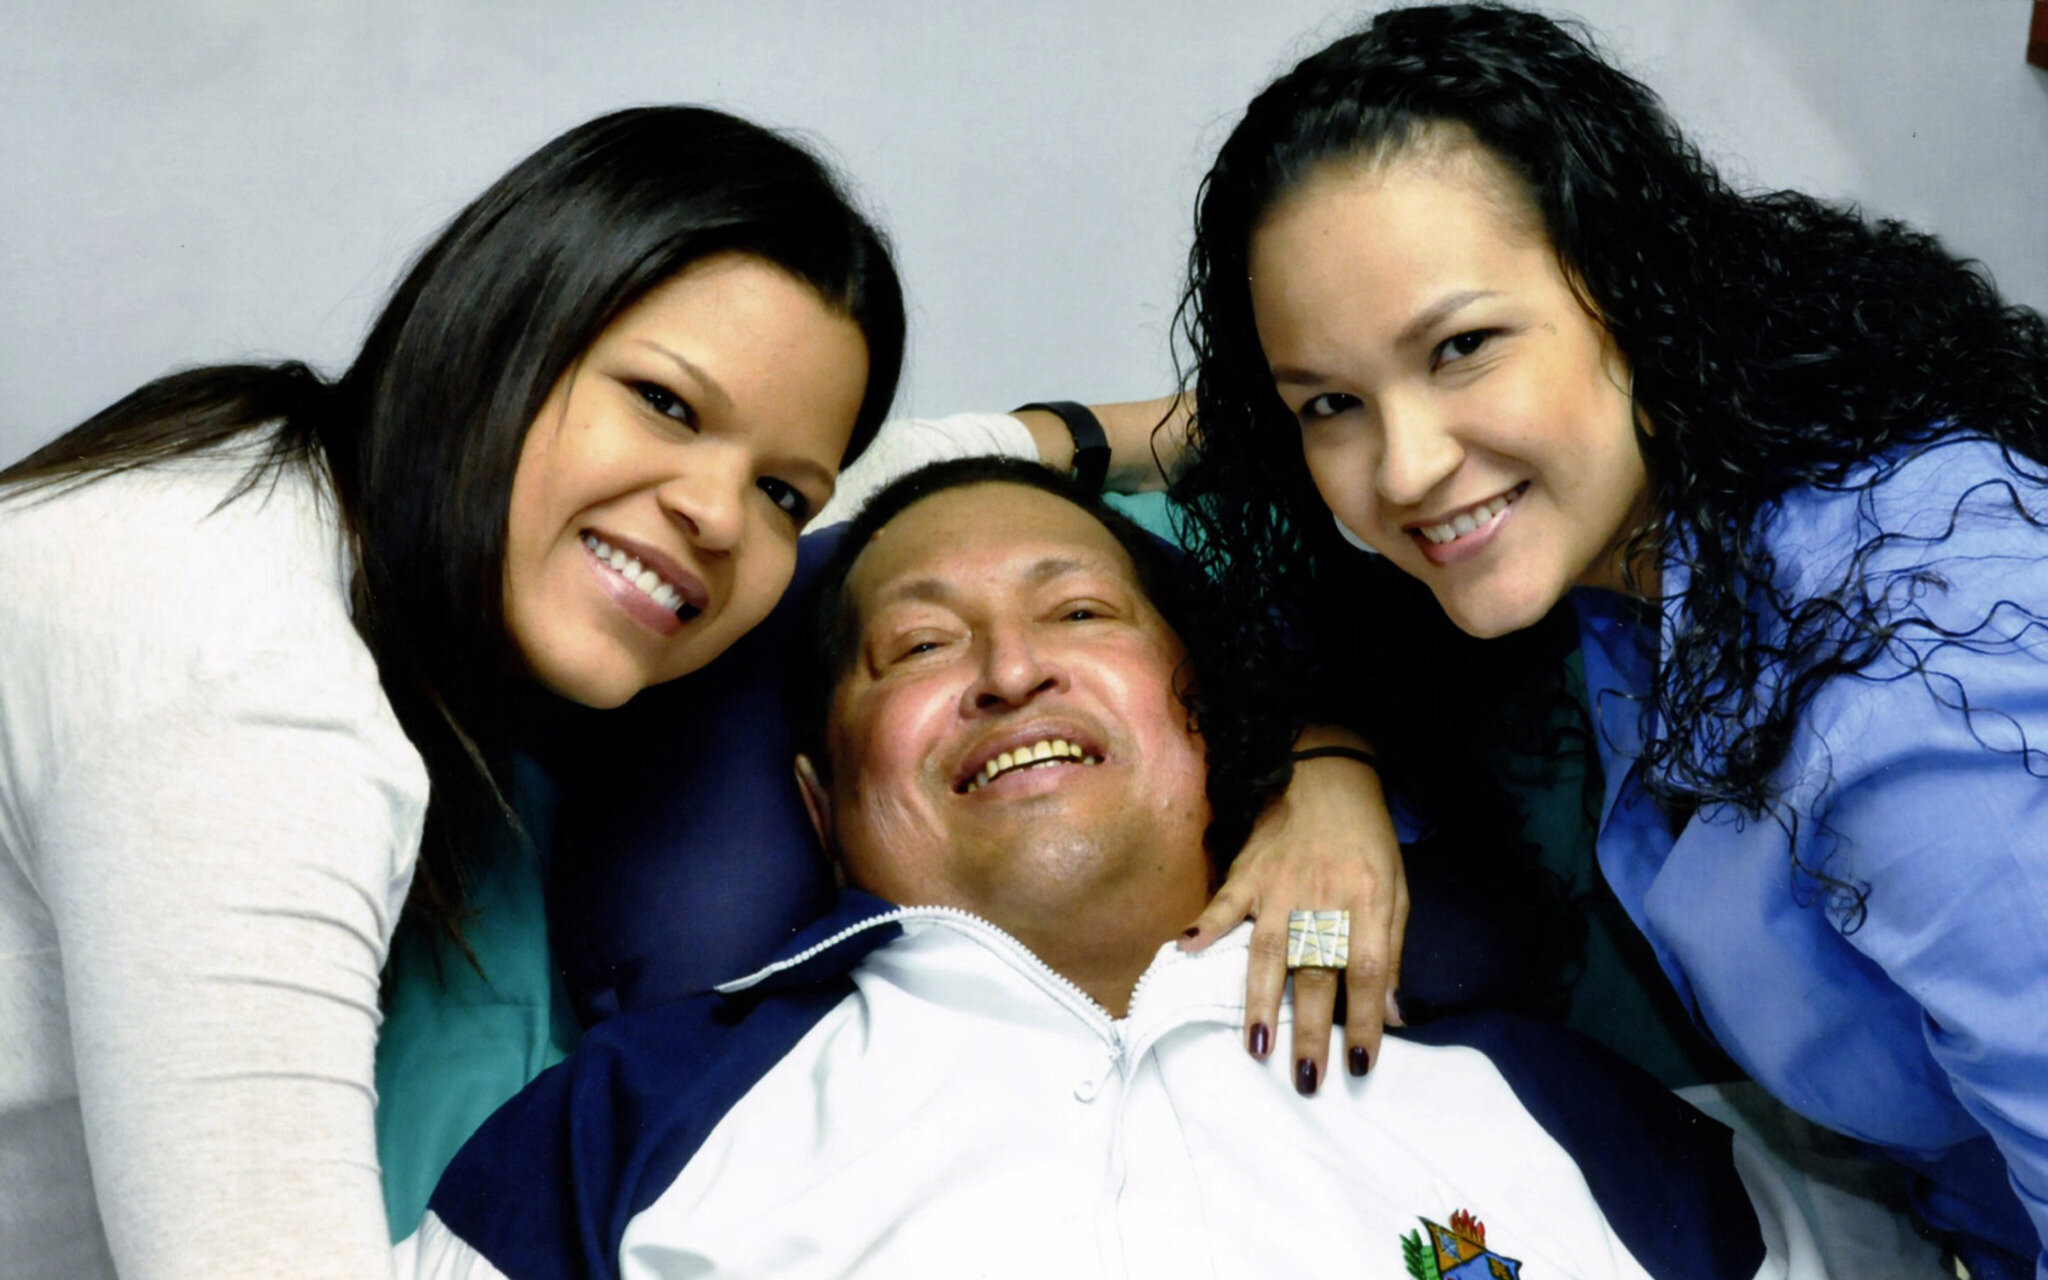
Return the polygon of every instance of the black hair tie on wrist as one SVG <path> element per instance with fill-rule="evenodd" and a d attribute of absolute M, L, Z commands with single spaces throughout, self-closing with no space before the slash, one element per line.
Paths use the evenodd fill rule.
<path fill-rule="evenodd" d="M 1297 750 L 1291 753 L 1290 759 L 1296 763 L 1321 758 L 1343 758 L 1352 760 L 1378 770 L 1377 758 L 1370 752 L 1360 748 L 1338 745 L 1330 745 Z"/>
<path fill-rule="evenodd" d="M 1011 411 L 1017 413 L 1033 410 L 1051 412 L 1064 423 L 1074 445 L 1072 472 L 1077 481 L 1091 492 L 1100 493 L 1105 483 L 1111 456 L 1106 434 L 1098 418 L 1086 405 L 1071 401 L 1029 402 Z"/>

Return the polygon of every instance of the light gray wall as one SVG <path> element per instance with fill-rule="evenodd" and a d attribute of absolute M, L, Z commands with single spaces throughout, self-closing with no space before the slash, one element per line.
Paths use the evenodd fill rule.
<path fill-rule="evenodd" d="M 9 0 L 0 46 L 0 461 L 3 465 L 145 379 L 180 365 L 252 356 L 297 356 L 334 370 L 348 359 L 383 293 L 423 239 L 502 169 L 553 133 L 608 108 L 648 101 L 702 101 L 806 132 L 845 167 L 896 236 L 913 305 L 913 357 L 899 408 L 925 414 L 1051 396 L 1110 398 L 1153 394 L 1172 377 L 1166 343 L 1196 180 L 1235 113 L 1261 83 L 1369 9 L 1321 0 L 1048 0 L 1038 3 L 779 0 L 297 0 Z M 1748 180 L 1843 196 L 1926 225 L 1989 264 L 2012 297 L 2048 308 L 2048 76 L 2022 63 L 2029 0 L 1578 0 L 1575 6 L 1709 148 Z"/>

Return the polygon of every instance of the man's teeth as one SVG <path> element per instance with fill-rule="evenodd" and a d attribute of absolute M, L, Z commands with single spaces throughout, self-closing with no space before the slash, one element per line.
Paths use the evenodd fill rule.
<path fill-rule="evenodd" d="M 1518 493 L 1512 492 L 1500 496 L 1443 524 L 1422 527 L 1420 531 L 1433 544 L 1443 544 L 1475 531 L 1501 512 L 1514 501 Z"/>
<path fill-rule="evenodd" d="M 1064 739 L 1053 738 L 1003 752 L 985 764 L 977 775 L 965 788 L 965 792 L 973 792 L 1003 773 L 1049 761 L 1074 761 L 1091 766 L 1101 763 L 1101 758 L 1090 755 L 1078 745 Z"/>
<path fill-rule="evenodd" d="M 681 595 L 655 573 L 641 564 L 638 560 L 589 533 L 582 534 L 582 542 L 597 558 L 662 607 L 671 611 L 679 611 L 685 603 Z"/>

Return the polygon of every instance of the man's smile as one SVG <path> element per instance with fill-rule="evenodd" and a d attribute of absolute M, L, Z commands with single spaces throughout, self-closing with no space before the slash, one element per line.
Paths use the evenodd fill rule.
<path fill-rule="evenodd" d="M 1043 723 L 1019 727 L 982 741 L 969 755 L 954 784 L 956 794 L 970 794 L 1019 771 L 1061 766 L 1090 767 L 1103 762 L 1105 749 L 1077 727 Z"/>

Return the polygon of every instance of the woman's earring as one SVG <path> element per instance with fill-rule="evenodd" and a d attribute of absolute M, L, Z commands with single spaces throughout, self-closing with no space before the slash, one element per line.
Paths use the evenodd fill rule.
<path fill-rule="evenodd" d="M 1374 555 L 1381 554 L 1370 545 L 1362 539 L 1339 518 L 1333 512 L 1332 517 L 1341 538 L 1349 545 L 1361 551 Z"/>

